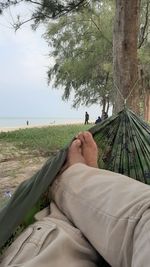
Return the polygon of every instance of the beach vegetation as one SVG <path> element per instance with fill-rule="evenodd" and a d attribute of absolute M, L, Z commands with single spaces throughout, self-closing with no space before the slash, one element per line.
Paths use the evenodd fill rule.
<path fill-rule="evenodd" d="M 75 124 L 69 125 L 62 125 L 45 127 L 37 128 L 20 129 L 15 131 L 5 132 L 1 132 L 0 135 L 0 143 L 4 143 L 8 142 L 13 144 L 19 149 L 25 149 L 29 150 L 38 155 L 47 156 L 48 156 L 62 148 L 69 143 L 75 137 L 77 133 L 81 131 L 88 130 L 92 125 Z"/>

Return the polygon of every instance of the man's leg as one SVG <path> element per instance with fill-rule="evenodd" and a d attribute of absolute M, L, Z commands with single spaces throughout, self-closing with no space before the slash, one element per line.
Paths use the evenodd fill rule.
<path fill-rule="evenodd" d="M 37 222 L 28 227 L 26 231 L 24 231 L 8 249 L 6 253 L 3 258 L 3 260 L 0 264 L 1 267 L 94 267 L 98 266 L 99 256 L 94 249 L 84 237 L 79 229 L 76 228 L 56 206 L 52 201 L 50 208 L 51 212 L 49 215 L 49 208 L 43 210 L 36 215 Z"/>
<path fill-rule="evenodd" d="M 149 209 L 150 205 L 150 187 L 125 176 L 108 171 L 97 169 L 97 152 L 95 148 L 96 145 L 89 132 L 83 134 L 79 134 L 78 139 L 81 141 L 82 145 L 81 147 L 77 141 L 73 142 L 70 148 L 68 158 L 68 164 L 70 167 L 56 179 L 52 187 L 53 199 L 62 211 L 83 233 L 97 251 L 108 261 L 111 266 L 128 267 L 132 266 L 139 267 L 148 267 L 150 263 L 150 252 L 149 254 L 150 241 L 149 237 L 150 231 L 150 213 Z"/>

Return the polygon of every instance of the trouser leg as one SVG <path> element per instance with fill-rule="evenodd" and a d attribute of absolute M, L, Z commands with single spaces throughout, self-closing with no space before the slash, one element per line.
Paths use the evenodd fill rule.
<path fill-rule="evenodd" d="M 0 264 L 1 267 L 96 267 L 99 259 L 98 253 L 96 252 L 82 234 L 79 229 L 75 228 L 66 217 L 61 212 L 54 203 L 51 203 L 51 214 L 46 216 L 45 215 L 44 210 L 37 215 L 36 217 L 39 221 L 32 225 L 27 228 L 9 248 L 3 258 L 3 260 Z"/>
<path fill-rule="evenodd" d="M 70 167 L 60 176 L 56 179 L 52 187 L 53 198 L 58 206 L 66 215 L 83 233 L 97 251 L 108 261 L 110 265 L 115 267 L 120 266 L 127 267 L 131 266 L 138 267 L 148 267 L 150 263 L 149 243 L 150 221 L 150 214 L 149 210 L 150 204 L 150 187 L 125 176 L 108 171 L 92 168 L 80 163 Z"/>

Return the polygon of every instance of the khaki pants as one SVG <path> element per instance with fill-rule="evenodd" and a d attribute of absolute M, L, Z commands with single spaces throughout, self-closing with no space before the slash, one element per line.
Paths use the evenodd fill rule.
<path fill-rule="evenodd" d="M 55 190 L 54 199 L 58 206 L 66 215 L 82 232 L 94 247 L 107 261 L 113 267 L 150 267 L 150 186 L 144 184 L 122 175 L 107 171 L 94 168 L 88 167 L 83 164 L 76 164 L 64 172 L 60 177 L 61 181 L 57 180 L 54 184 L 53 193 Z"/>
<path fill-rule="evenodd" d="M 69 221 L 59 210 L 56 205 L 52 202 L 50 206 L 51 210 L 51 214 L 49 208 L 43 210 L 36 215 L 37 219 L 37 222 L 28 227 L 13 243 L 6 252 L 3 260 L 0 267 L 18 267 L 16 266 L 25 267 L 89 267 L 96 267 L 98 260 L 99 256 L 82 234 L 80 230 L 73 226 Z"/>
<path fill-rule="evenodd" d="M 9 266 L 14 267 L 18 266 L 27 267 L 57 267 L 61 266 L 66 267 L 84 267 L 97 266 L 98 256 L 92 247 L 106 259 L 112 267 L 150 267 L 150 241 L 149 237 L 150 233 L 150 187 L 125 176 L 107 171 L 89 167 L 83 164 L 78 163 L 69 168 L 59 177 L 55 181 L 52 187 L 53 200 L 57 204 L 52 203 L 50 215 L 45 214 L 37 223 L 27 229 L 12 245 L 8 250 L 0 267 Z M 82 236 L 81 231 L 86 238 Z"/>

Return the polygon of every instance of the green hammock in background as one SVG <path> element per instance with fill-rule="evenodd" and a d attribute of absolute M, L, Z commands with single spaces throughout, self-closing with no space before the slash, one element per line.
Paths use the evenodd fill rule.
<path fill-rule="evenodd" d="M 99 155 L 98 163 L 100 168 L 123 174 L 147 184 L 150 184 L 150 126 L 128 109 L 125 108 L 116 115 L 111 117 L 89 129 L 95 140 L 99 149 Z M 58 174 L 66 159 L 68 148 L 70 144 L 68 146 L 58 152 L 56 156 L 49 159 L 43 167 L 33 176 L 28 180 L 24 181 L 18 188 L 8 203 L 0 212 L 0 248 L 7 245 L 13 240 L 16 229 L 20 231 L 28 225 L 33 222 L 34 214 L 41 209 L 48 205 L 50 199 L 48 195 L 48 187 L 53 181 L 56 175 Z M 100 266 L 109 266 L 104 261 Z"/>

